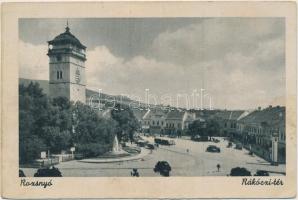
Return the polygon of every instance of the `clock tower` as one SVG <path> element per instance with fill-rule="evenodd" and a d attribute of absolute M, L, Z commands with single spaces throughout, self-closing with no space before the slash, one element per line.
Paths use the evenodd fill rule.
<path fill-rule="evenodd" d="M 59 96 L 66 97 L 71 101 L 75 102 L 79 101 L 85 104 L 86 100 L 86 80 L 85 75 L 86 47 L 70 32 L 70 28 L 67 26 L 65 32 L 57 36 L 52 40 L 48 42 L 48 51 L 47 55 L 49 56 L 49 89 L 50 97 L 54 98 Z"/>

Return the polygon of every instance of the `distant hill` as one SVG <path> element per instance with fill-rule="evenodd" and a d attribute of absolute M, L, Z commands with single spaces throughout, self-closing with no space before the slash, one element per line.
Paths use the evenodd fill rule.
<path fill-rule="evenodd" d="M 116 100 L 117 102 L 121 101 L 122 103 L 127 105 L 130 104 L 138 105 L 140 102 L 132 100 L 129 98 L 125 96 L 116 95 L 112 95 L 101 93 L 100 98 L 102 100 L 107 99 L 112 100 Z M 41 88 L 42 88 L 44 93 L 48 95 L 49 93 L 49 81 L 47 80 L 35 80 L 29 79 L 19 78 L 19 84 L 22 84 L 26 86 L 30 84 L 30 82 L 40 83 L 39 84 Z M 93 90 L 87 89 L 86 90 L 86 99 L 88 99 L 92 96 L 96 97 L 98 96 L 98 92 Z M 144 103 L 140 103 L 141 104 L 141 106 L 145 107 L 146 106 Z M 95 100 L 99 100 L 97 99 L 95 98 Z"/>
<path fill-rule="evenodd" d="M 23 85 L 27 86 L 31 83 L 29 82 L 35 82 L 39 83 L 40 87 L 42 88 L 44 93 L 47 94 L 49 94 L 49 81 L 47 80 L 33 80 L 29 79 L 19 78 L 19 84 L 23 84 Z"/>

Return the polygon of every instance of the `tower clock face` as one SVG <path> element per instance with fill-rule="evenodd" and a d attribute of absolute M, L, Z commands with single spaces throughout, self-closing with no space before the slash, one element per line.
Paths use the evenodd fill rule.
<path fill-rule="evenodd" d="M 79 83 L 81 79 L 80 74 L 80 72 L 78 68 L 75 73 L 75 79 L 76 83 Z"/>

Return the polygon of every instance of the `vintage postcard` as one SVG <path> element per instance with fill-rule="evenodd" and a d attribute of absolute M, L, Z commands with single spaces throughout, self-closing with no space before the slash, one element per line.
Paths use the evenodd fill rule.
<path fill-rule="evenodd" d="M 2 4 L 1 31 L 2 38 L 1 53 L 1 101 L 2 147 L 1 152 L 2 196 L 6 198 L 229 198 L 290 198 L 296 195 L 296 42 L 296 2 L 93 2 L 49 3 L 6 3 Z"/>

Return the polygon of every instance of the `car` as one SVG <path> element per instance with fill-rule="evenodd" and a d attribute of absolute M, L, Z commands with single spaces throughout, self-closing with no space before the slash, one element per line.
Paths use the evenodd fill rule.
<path fill-rule="evenodd" d="M 218 139 L 213 139 L 214 144 L 215 143 L 219 143 L 221 141 Z"/>
<path fill-rule="evenodd" d="M 236 167 L 234 168 L 232 168 L 230 174 L 230 176 L 251 176 L 251 172 L 246 169 L 247 168 Z"/>
<path fill-rule="evenodd" d="M 239 144 L 236 144 L 235 149 L 242 150 L 243 147 L 241 143 L 237 143 Z"/>
<path fill-rule="evenodd" d="M 154 170 L 155 173 L 158 172 L 161 174 L 159 175 L 165 176 L 169 176 L 170 174 L 171 168 L 170 164 L 166 161 L 158 161 L 155 166 L 153 170 Z"/>
<path fill-rule="evenodd" d="M 211 152 L 214 153 L 212 152 L 216 153 L 220 153 L 220 148 L 214 145 L 209 145 L 206 150 L 206 152 Z"/>
<path fill-rule="evenodd" d="M 195 141 L 202 142 L 208 141 L 208 136 L 204 136 L 194 135 L 196 136 L 192 136 L 191 139 L 191 140 Z"/>
<path fill-rule="evenodd" d="M 22 172 L 24 171 L 19 169 L 19 177 L 26 177 L 24 172 Z"/>
<path fill-rule="evenodd" d="M 172 138 L 176 138 L 178 136 L 174 135 L 170 135 L 167 137 Z"/>
<path fill-rule="evenodd" d="M 148 149 L 153 149 L 151 150 L 155 149 L 155 145 L 150 143 L 146 145 L 147 150 Z"/>
<path fill-rule="evenodd" d="M 62 177 L 62 175 L 59 169 L 53 166 L 49 168 L 42 168 L 38 169 L 36 173 L 35 172 L 34 177 Z"/>
<path fill-rule="evenodd" d="M 174 140 L 170 140 L 159 138 L 155 138 L 154 141 L 156 144 L 165 145 L 174 145 L 175 143 L 175 141 Z"/>
<path fill-rule="evenodd" d="M 156 144 L 161 144 L 162 139 L 160 138 L 155 138 L 154 141 Z"/>
<path fill-rule="evenodd" d="M 269 176 L 269 172 L 265 170 L 257 170 L 256 174 L 253 175 L 255 176 Z"/>
<path fill-rule="evenodd" d="M 194 135 L 196 136 L 192 136 L 191 139 L 191 140 L 195 141 L 199 141 L 200 137 L 199 135 Z"/>
<path fill-rule="evenodd" d="M 233 146 L 232 142 L 229 142 L 227 146 L 227 148 L 229 148 Z"/>
<path fill-rule="evenodd" d="M 147 145 L 148 141 L 143 140 L 139 140 L 135 143 L 140 147 L 145 147 Z"/>

